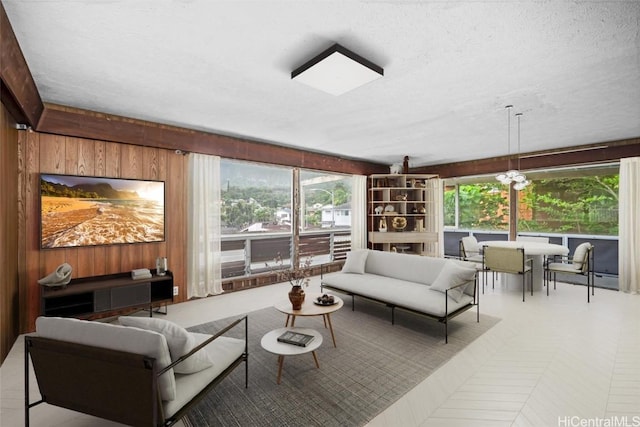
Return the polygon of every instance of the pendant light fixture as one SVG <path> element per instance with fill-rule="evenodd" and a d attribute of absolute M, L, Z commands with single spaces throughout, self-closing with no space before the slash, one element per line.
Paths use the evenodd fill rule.
<path fill-rule="evenodd" d="M 511 153 L 510 134 L 511 136 L 510 125 L 511 109 L 514 105 L 508 105 L 504 107 L 507 109 L 507 125 L 508 131 L 507 135 L 508 145 L 508 170 L 505 172 L 497 175 L 496 179 L 505 185 L 510 185 L 513 181 L 515 190 L 520 190 L 526 187 L 529 183 L 525 175 L 519 172 L 519 170 L 515 170 L 511 168 Z M 520 117 L 522 113 L 515 114 L 518 118 L 518 163 L 519 161 L 520 139 Z M 518 185 L 524 183 L 524 185 Z"/>
<path fill-rule="evenodd" d="M 518 123 L 518 174 L 519 180 L 515 180 L 514 189 L 518 191 L 522 190 L 528 186 L 531 182 L 527 179 L 525 175 L 520 172 L 520 155 L 521 151 L 520 146 L 520 123 L 523 113 L 517 113 L 516 115 Z"/>

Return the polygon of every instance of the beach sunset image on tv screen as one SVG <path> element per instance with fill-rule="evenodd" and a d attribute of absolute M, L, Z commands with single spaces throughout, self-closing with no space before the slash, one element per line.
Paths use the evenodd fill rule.
<path fill-rule="evenodd" d="M 159 181 L 106 178 L 48 174 L 40 174 L 41 246 L 44 249 L 165 241 L 164 187 L 164 182 Z"/>

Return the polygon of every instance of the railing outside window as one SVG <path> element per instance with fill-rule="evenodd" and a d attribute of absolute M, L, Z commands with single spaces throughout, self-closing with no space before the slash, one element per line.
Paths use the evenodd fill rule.
<path fill-rule="evenodd" d="M 223 279 L 235 278 L 268 272 L 270 268 L 265 264 L 273 265 L 276 257 L 280 255 L 285 266 L 291 266 L 292 237 L 290 233 L 245 233 L 241 234 L 227 235 L 222 237 L 222 275 Z M 301 261 L 310 256 L 312 256 L 312 265 L 318 265 L 333 261 L 344 260 L 351 246 L 351 235 L 350 230 L 321 230 L 321 231 L 300 232 L 299 253 Z"/>

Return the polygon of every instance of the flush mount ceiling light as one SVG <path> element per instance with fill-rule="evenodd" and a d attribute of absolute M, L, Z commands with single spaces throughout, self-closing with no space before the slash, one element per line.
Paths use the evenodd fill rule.
<path fill-rule="evenodd" d="M 358 55 L 339 45 L 335 44 L 317 56 L 296 69 L 291 74 L 292 79 L 333 95 L 340 95 L 379 78 L 383 76 L 383 69 Z"/>

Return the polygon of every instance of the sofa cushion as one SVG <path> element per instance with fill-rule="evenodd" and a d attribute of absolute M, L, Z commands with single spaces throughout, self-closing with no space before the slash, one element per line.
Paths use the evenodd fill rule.
<path fill-rule="evenodd" d="M 37 317 L 36 322 L 36 331 L 39 336 L 52 339 L 86 345 L 128 352 L 155 358 L 158 371 L 171 364 L 170 353 L 164 336 L 156 332 L 106 323 L 81 320 L 72 318 L 50 317 Z M 158 384 L 162 400 L 169 401 L 176 398 L 176 386 L 174 373 L 172 369 L 159 377 Z"/>
<path fill-rule="evenodd" d="M 449 261 L 443 258 L 439 258 L 423 256 L 412 254 L 405 254 L 373 250 L 369 250 L 364 272 L 414 282 L 419 284 L 430 285 L 436 278 L 444 264 Z"/>
<path fill-rule="evenodd" d="M 365 266 L 369 250 L 363 249 L 358 249 L 347 252 L 347 257 L 344 265 L 341 271 L 343 273 L 347 273 L 364 274 L 365 270 Z"/>
<path fill-rule="evenodd" d="M 443 267 L 436 279 L 431 285 L 431 290 L 443 292 L 449 290 L 448 295 L 457 302 L 459 302 L 466 287 L 461 286 L 453 289 L 451 288 L 474 280 L 476 272 L 475 268 L 471 269 L 455 263 L 453 262 L 447 262 Z"/>
<path fill-rule="evenodd" d="M 122 325 L 155 331 L 165 336 L 169 350 L 172 362 L 174 362 L 181 357 L 189 352 L 198 345 L 197 341 L 193 335 L 185 329 L 175 323 L 162 319 L 146 317 L 120 316 L 119 321 Z M 186 374 L 195 373 L 212 366 L 212 362 L 208 356 L 207 352 L 202 351 L 198 351 L 185 360 L 174 367 L 175 373 Z"/>
<path fill-rule="evenodd" d="M 176 375 L 176 399 L 168 402 L 163 402 L 163 408 L 166 417 L 171 417 L 188 402 L 193 398 L 209 383 L 218 376 L 239 357 L 244 353 L 245 347 L 245 340 L 222 336 L 216 339 L 202 349 L 206 353 L 213 362 L 212 366 L 201 371 L 196 375 Z M 198 333 L 192 333 L 197 345 L 202 343 L 211 337 L 210 335 Z"/>
<path fill-rule="evenodd" d="M 577 246 L 574 252 L 572 262 L 576 270 L 580 270 L 583 268 L 583 264 L 587 262 L 588 251 L 592 245 L 588 242 L 584 242 Z"/>

